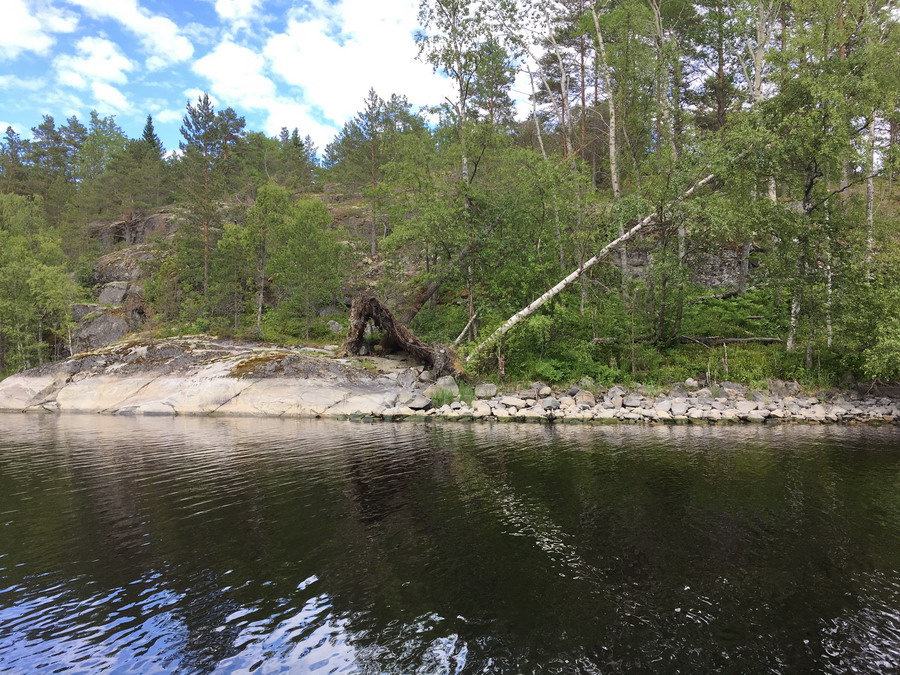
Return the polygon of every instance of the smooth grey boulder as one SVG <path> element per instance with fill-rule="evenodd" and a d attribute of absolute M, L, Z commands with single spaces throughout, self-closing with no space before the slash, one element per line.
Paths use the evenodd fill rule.
<path fill-rule="evenodd" d="M 684 398 L 688 396 L 688 393 L 685 389 L 681 384 L 675 384 L 668 392 L 668 396 L 672 398 Z"/>
<path fill-rule="evenodd" d="M 431 408 L 432 403 L 430 399 L 420 394 L 416 394 L 411 400 L 406 403 L 406 406 L 413 410 L 426 410 Z"/>
<path fill-rule="evenodd" d="M 692 378 L 687 378 L 684 382 L 684 386 L 690 389 L 696 389 L 699 387 L 699 383 L 696 379 Z"/>
<path fill-rule="evenodd" d="M 615 397 L 619 396 L 623 397 L 628 393 L 623 387 L 616 385 L 607 392 L 604 399 L 611 402 Z"/>
<path fill-rule="evenodd" d="M 434 383 L 434 376 L 430 370 L 423 370 L 418 377 L 418 381 L 424 383 Z"/>
<path fill-rule="evenodd" d="M 442 392 L 454 396 L 459 396 L 459 387 L 455 380 L 452 376 L 444 376 L 437 379 L 435 383 L 427 388 L 423 394 L 427 397 L 432 398 Z"/>
<path fill-rule="evenodd" d="M 526 405 L 524 400 L 518 397 L 514 396 L 503 396 L 500 401 L 504 406 L 511 407 L 522 408 Z"/>
<path fill-rule="evenodd" d="M 755 410 L 759 407 L 757 402 L 753 401 L 737 401 L 734 406 L 740 414 L 746 415 Z"/>
<path fill-rule="evenodd" d="M 720 387 L 727 393 L 732 396 L 740 394 L 741 395 L 746 394 L 747 388 L 740 384 L 728 381 L 724 381 L 720 383 Z"/>
<path fill-rule="evenodd" d="M 329 330 L 333 333 L 342 333 L 345 331 L 339 322 L 330 319 L 327 323 Z"/>
<path fill-rule="evenodd" d="M 548 396 L 541 401 L 541 405 L 544 410 L 558 410 L 561 406 L 560 401 L 554 397 Z"/>
<path fill-rule="evenodd" d="M 751 422 L 763 422 L 770 415 L 769 411 L 765 410 L 753 410 L 748 413 L 746 419 Z"/>
<path fill-rule="evenodd" d="M 624 407 L 631 408 L 636 408 L 641 406 L 642 401 L 642 397 L 634 394 L 630 394 L 623 399 L 623 403 Z"/>
<path fill-rule="evenodd" d="M 497 394 L 497 385 L 490 383 L 483 383 L 475 386 L 475 396 L 480 399 L 491 398 Z"/>
<path fill-rule="evenodd" d="M 596 404 L 596 400 L 594 395 L 592 392 L 583 389 L 576 394 L 574 398 L 577 404 L 587 404 L 588 406 L 592 406 Z"/>
<path fill-rule="evenodd" d="M 486 402 L 482 401 L 474 401 L 472 407 L 473 413 L 473 417 L 477 418 L 481 418 L 489 416 L 493 414 L 493 410 Z"/>
<path fill-rule="evenodd" d="M 684 402 L 673 402 L 670 409 L 672 416 L 682 416 L 686 414 L 690 407 L 688 403 Z"/>

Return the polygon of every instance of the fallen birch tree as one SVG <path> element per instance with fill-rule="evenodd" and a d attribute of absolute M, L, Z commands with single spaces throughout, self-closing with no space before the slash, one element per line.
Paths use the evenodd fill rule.
<path fill-rule="evenodd" d="M 577 279 L 586 271 L 618 247 L 631 239 L 649 225 L 655 222 L 658 213 L 654 213 L 644 218 L 626 232 L 608 244 L 599 252 L 526 307 L 515 314 L 500 326 L 486 339 L 479 344 L 466 359 L 466 363 L 470 363 L 476 360 L 484 350 L 496 342 L 517 324 L 527 318 L 543 305 L 561 292 Z M 668 206 L 681 201 L 689 197 L 698 189 L 714 179 L 714 174 L 709 174 L 680 195 L 678 199 L 674 200 Z"/>

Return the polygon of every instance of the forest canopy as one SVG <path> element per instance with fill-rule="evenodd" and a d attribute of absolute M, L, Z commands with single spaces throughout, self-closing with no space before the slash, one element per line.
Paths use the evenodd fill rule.
<path fill-rule="evenodd" d="M 421 0 L 419 55 L 452 83 L 453 95 L 419 110 L 398 94 L 372 90 L 330 144 L 320 151 L 302 129 L 283 129 L 275 138 L 248 128 L 239 110 L 214 105 L 205 93 L 186 105 L 179 148 L 164 148 L 149 114 L 140 138 L 127 138 L 113 116 L 38 120 L 28 136 L 7 128 L 0 144 L 0 373 L 12 372 L 72 353 L 73 305 L 99 293 L 94 261 L 111 247 L 96 236 L 97 222 L 134 221 L 169 207 L 177 223 L 174 233 L 155 239 L 143 270 L 147 328 L 162 334 L 200 332 L 282 341 L 336 341 L 326 322 L 344 322 L 352 298 L 364 293 L 376 295 L 424 339 L 457 343 L 474 371 L 517 379 L 663 382 L 705 371 L 709 377 L 754 380 L 777 377 L 832 384 L 846 377 L 900 380 L 900 244 L 896 179 L 899 106 L 897 7 L 893 2 L 730 0 L 495 1 Z M 774 338 L 730 348 L 685 338 Z M 508 321 L 568 277 L 570 281 L 503 332 Z M 516 109 L 514 83 L 526 81 L 528 113 Z"/>

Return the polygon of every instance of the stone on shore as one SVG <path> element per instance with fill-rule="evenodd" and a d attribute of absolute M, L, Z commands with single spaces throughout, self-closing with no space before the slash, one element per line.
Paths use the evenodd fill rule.
<path fill-rule="evenodd" d="M 451 376 L 442 376 L 436 380 L 436 382 L 427 388 L 424 392 L 424 396 L 431 398 L 442 395 L 459 396 L 459 388 L 455 379 Z"/>
<path fill-rule="evenodd" d="M 477 398 L 482 399 L 493 398 L 497 393 L 497 385 L 490 383 L 484 383 L 476 386 L 474 391 Z"/>
<path fill-rule="evenodd" d="M 541 401 L 541 405 L 544 410 L 558 410 L 561 406 L 560 401 L 554 397 L 549 396 Z"/>

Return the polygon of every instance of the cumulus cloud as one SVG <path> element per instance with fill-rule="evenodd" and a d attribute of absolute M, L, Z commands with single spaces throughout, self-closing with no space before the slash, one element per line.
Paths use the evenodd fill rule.
<path fill-rule="evenodd" d="M 157 70 L 190 59 L 193 54 L 193 45 L 174 22 L 163 16 L 153 14 L 138 5 L 137 0 L 66 0 L 72 4 L 80 7 L 89 15 L 96 18 L 106 18 L 115 20 L 138 37 L 145 52 L 150 54 L 145 65 L 150 70 Z"/>
<path fill-rule="evenodd" d="M 25 0 L 4 0 L 2 21 L 0 21 L 0 59 L 14 59 L 24 52 L 31 52 L 45 55 L 55 43 L 54 33 L 71 33 L 77 28 L 78 18 L 71 12 Z"/>
<path fill-rule="evenodd" d="M 11 127 L 15 133 L 22 135 L 28 133 L 29 130 L 25 126 L 16 123 L 12 123 L 4 121 L 0 121 L 0 134 L 5 134 L 7 129 Z"/>
<path fill-rule="evenodd" d="M 215 0 L 215 9 L 221 19 L 231 22 L 245 22 L 257 14 L 260 6 L 260 0 Z"/>
<path fill-rule="evenodd" d="M 135 69 L 135 64 L 127 58 L 116 44 L 105 38 L 86 37 L 79 40 L 76 46 L 77 53 L 73 55 L 61 55 L 54 60 L 58 80 L 61 84 L 78 89 L 90 90 L 95 100 L 98 111 L 109 113 L 128 111 L 131 106 L 127 98 L 114 84 L 122 85 L 127 83 L 128 73 Z"/>
<path fill-rule="evenodd" d="M 328 142 L 335 134 L 335 128 L 317 121 L 310 106 L 286 96 L 278 94 L 275 82 L 266 75 L 267 64 L 265 58 L 257 52 L 226 39 L 213 50 L 194 64 L 193 70 L 209 82 L 210 97 L 217 106 L 220 99 L 226 104 L 237 108 L 239 112 L 258 112 L 264 114 L 265 120 L 262 131 L 273 136 L 283 127 L 302 129 L 302 133 L 311 135 L 319 143 Z M 192 100 L 196 100 L 199 91 L 189 91 Z"/>
<path fill-rule="evenodd" d="M 91 90 L 96 102 L 96 107 L 99 113 L 115 113 L 130 110 L 131 105 L 126 96 L 119 90 L 108 83 L 100 82 L 94 82 L 91 86 Z"/>
<path fill-rule="evenodd" d="M 212 52 L 195 62 L 193 70 L 206 78 L 212 83 L 214 92 L 225 100 L 242 107 L 258 107 L 260 99 L 269 99 L 273 97 L 276 89 L 274 82 L 264 75 L 262 71 L 265 66 L 265 61 L 262 56 L 247 48 L 226 40 L 218 45 Z"/>
<path fill-rule="evenodd" d="M 337 0 L 310 0 L 289 12 L 284 32 L 270 36 L 260 51 L 226 38 L 193 65 L 193 71 L 209 81 L 209 90 L 224 102 L 241 110 L 260 112 L 266 118 L 262 130 L 273 135 L 282 127 L 297 127 L 323 145 L 331 140 L 345 121 L 361 109 L 368 90 L 373 86 L 384 98 L 393 93 L 405 94 L 413 104 L 433 104 L 452 92 L 448 80 L 434 74 L 430 65 L 416 61 L 417 48 L 413 40 L 416 22 L 418 0 Z M 256 0 L 218 0 L 217 10 L 224 19 L 247 17 L 257 6 Z"/>
<path fill-rule="evenodd" d="M 0 75 L 0 89 L 14 89 L 30 91 L 36 91 L 46 86 L 45 81 L 40 78 L 22 78 L 15 75 Z"/>
<path fill-rule="evenodd" d="M 359 111 L 371 86 L 384 98 L 393 93 L 406 95 L 412 104 L 426 105 L 439 102 L 452 91 L 449 81 L 434 74 L 430 65 L 417 60 L 417 47 L 412 39 L 416 26 L 418 0 L 339 0 L 334 4 L 317 0 L 310 5 L 293 11 L 285 31 L 270 38 L 263 49 L 274 73 L 283 81 L 302 89 L 306 101 L 321 109 L 326 117 L 339 125 Z"/>
<path fill-rule="evenodd" d="M 83 115 L 84 111 L 89 108 L 81 98 L 70 90 L 64 90 L 60 88 L 54 88 L 42 93 L 40 105 L 43 109 L 49 111 L 60 112 L 62 117 L 68 117 L 72 115 Z"/>
<path fill-rule="evenodd" d="M 183 94 L 187 97 L 188 101 L 193 104 L 205 93 L 207 94 L 211 103 L 215 106 L 219 106 L 219 100 L 212 94 L 203 90 L 195 88 L 191 88 L 184 90 Z"/>
<path fill-rule="evenodd" d="M 184 110 L 172 109 L 161 109 L 153 114 L 154 120 L 155 120 L 161 123 L 165 123 L 180 122 L 182 119 L 184 114 Z"/>
<path fill-rule="evenodd" d="M 61 83 L 78 88 L 86 88 L 93 81 L 122 84 L 127 83 L 127 72 L 134 70 L 134 65 L 114 42 L 104 38 L 84 37 L 76 45 L 78 55 L 62 55 L 53 62 L 57 69 L 57 76 Z"/>
<path fill-rule="evenodd" d="M 266 110 L 267 114 L 263 130 L 266 134 L 274 136 L 283 128 L 293 129 L 297 128 L 302 136 L 309 135 L 319 147 L 323 147 L 333 139 L 336 133 L 336 129 L 319 121 L 314 114 L 310 106 L 287 97 L 277 97 L 266 103 Z"/>

